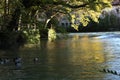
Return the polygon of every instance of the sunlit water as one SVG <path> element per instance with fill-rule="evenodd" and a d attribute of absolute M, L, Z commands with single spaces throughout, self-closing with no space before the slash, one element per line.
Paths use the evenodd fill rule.
<path fill-rule="evenodd" d="M 70 38 L 68 39 L 61 39 L 54 42 L 41 41 L 41 43 L 39 46 L 33 47 L 23 47 L 18 50 L 8 51 L 0 51 L 0 57 L 2 58 L 6 58 L 10 59 L 10 62 L 6 64 L 0 64 L 0 80 L 120 80 L 120 76 L 118 75 L 114 75 L 110 73 L 101 72 L 101 70 L 105 69 L 114 70 L 118 72 L 116 73 L 120 73 L 120 32 L 110 32 L 106 33 L 81 33 L 69 34 Z M 18 56 L 22 58 L 22 68 L 19 70 L 14 69 L 16 68 L 16 67 L 13 62 L 13 58 L 17 57 Z M 37 57 L 39 58 L 38 62 L 34 62 L 33 60 L 36 56 Z"/>

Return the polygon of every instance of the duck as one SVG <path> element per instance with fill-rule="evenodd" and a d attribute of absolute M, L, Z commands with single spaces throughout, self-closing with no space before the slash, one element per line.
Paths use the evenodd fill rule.
<path fill-rule="evenodd" d="M 5 58 L 4 61 L 4 63 L 9 63 L 11 61 L 7 58 Z"/>
<path fill-rule="evenodd" d="M 39 61 L 39 58 L 37 57 L 36 56 L 33 60 L 35 63 Z"/>
<path fill-rule="evenodd" d="M 113 71 L 113 74 L 117 75 L 119 74 L 115 71 Z"/>
<path fill-rule="evenodd" d="M 21 69 L 22 65 L 22 58 L 21 57 L 17 57 L 13 59 L 13 60 L 15 64 L 16 69 Z"/>
<path fill-rule="evenodd" d="M 15 62 L 15 66 L 17 70 L 22 68 L 22 63 L 20 62 L 16 63 Z"/>
<path fill-rule="evenodd" d="M 17 57 L 12 60 L 16 63 L 17 63 L 21 62 L 22 58 L 21 57 Z"/>
<path fill-rule="evenodd" d="M 0 64 L 4 64 L 4 61 L 1 57 L 0 60 Z"/>
<path fill-rule="evenodd" d="M 106 69 L 103 69 L 104 72 L 106 72 Z"/>
<path fill-rule="evenodd" d="M 4 59 L 0 58 L 0 64 L 6 64 L 10 62 L 11 61 L 7 58 Z"/>

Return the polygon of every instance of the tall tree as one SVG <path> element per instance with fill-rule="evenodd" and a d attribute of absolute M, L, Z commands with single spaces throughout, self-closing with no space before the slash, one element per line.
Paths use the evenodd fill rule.
<path fill-rule="evenodd" d="M 20 18 L 20 14 L 22 14 L 21 12 L 24 8 L 25 12 L 31 9 L 31 11 L 32 13 L 34 8 L 34 13 L 37 11 L 41 12 L 45 12 L 47 20 L 46 21 L 47 24 L 50 20 L 51 19 L 58 14 L 64 13 L 62 14 L 68 14 L 69 16 L 71 15 L 70 20 L 71 18 L 72 23 L 74 23 L 75 18 L 76 18 L 74 14 L 70 14 L 72 11 L 78 12 L 81 16 L 80 19 L 79 17 L 81 24 L 82 22 L 85 27 L 87 25 L 89 21 L 89 17 L 91 17 L 94 21 L 98 22 L 98 18 L 100 13 L 103 8 L 107 7 L 111 7 L 111 4 L 112 0 L 15 0 L 18 2 L 16 6 L 13 13 L 12 12 L 12 17 L 10 22 L 9 23 L 7 27 L 10 31 L 17 30 L 18 24 L 18 22 Z M 72 25 L 72 26 L 77 29 L 75 24 Z M 33 17 L 34 17 L 35 14 L 33 14 L 33 15 L 30 16 Z M 19 3 L 21 4 L 18 5 L 18 3 Z"/>
<path fill-rule="evenodd" d="M 95 22 L 98 22 L 99 13 L 100 14 L 102 9 L 106 7 L 111 7 L 111 4 L 112 0 L 37 0 L 33 2 L 36 2 L 31 4 L 31 5 L 35 5 L 35 4 L 39 6 L 40 6 L 41 10 L 45 11 L 46 13 L 48 10 L 48 14 L 45 14 L 49 17 L 47 17 L 48 19 L 49 20 L 45 22 L 47 22 L 52 18 L 54 17 L 56 13 L 61 13 L 68 14 L 70 18 L 72 23 L 73 23 L 72 26 L 77 29 L 76 27 L 77 27 L 74 23 L 76 16 L 75 18 L 75 14 L 69 14 L 72 12 L 78 12 L 81 17 L 79 19 L 81 23 L 85 26 L 88 24 L 89 20 L 88 16 L 92 18 Z M 50 13 L 50 10 L 52 10 L 52 13 Z"/>

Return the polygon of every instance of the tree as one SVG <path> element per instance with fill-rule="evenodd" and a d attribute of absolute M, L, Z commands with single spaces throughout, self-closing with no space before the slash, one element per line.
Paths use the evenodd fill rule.
<path fill-rule="evenodd" d="M 72 23 L 74 22 L 75 16 L 74 14 L 71 15 L 70 13 L 73 11 L 78 12 L 81 16 L 80 21 L 85 27 L 88 24 L 89 20 L 88 16 L 92 18 L 94 21 L 98 22 L 98 18 L 100 13 L 103 8 L 107 7 L 111 7 L 111 1 L 113 0 L 15 0 L 15 4 L 14 2 L 13 4 L 11 0 L 8 1 L 10 1 L 9 4 L 11 4 L 12 6 L 12 4 L 16 5 L 16 6 L 11 14 L 11 21 L 9 22 L 7 27 L 9 31 L 17 30 L 19 22 L 20 16 L 20 15 L 24 16 L 26 15 L 22 12 L 23 10 L 26 11 L 24 12 L 30 14 L 26 17 L 30 16 L 29 17 L 36 19 L 34 18 L 37 13 L 41 13 L 44 12 L 46 16 L 47 20 L 46 18 L 45 24 L 46 22 L 45 27 L 49 21 L 57 15 L 63 13 L 61 14 L 65 14 L 69 15 L 70 20 L 71 18 Z M 74 24 L 72 25 L 75 29 L 76 24 L 75 26 Z M 30 21 L 27 22 L 30 23 Z"/>
<path fill-rule="evenodd" d="M 69 20 L 70 20 L 72 24 L 71 26 L 78 30 L 78 25 L 74 24 L 76 18 L 75 14 L 70 14 L 73 12 L 77 12 L 80 16 L 80 18 L 78 18 L 83 25 L 86 26 L 90 20 L 89 21 L 90 17 L 93 21 L 98 22 L 98 18 L 100 14 L 102 9 L 106 7 L 111 7 L 111 4 L 112 0 L 13 0 L 15 1 L 9 0 L 0 0 L 1 3 L 0 8 L 0 14 L 4 15 L 4 13 L 8 12 L 9 17 L 6 18 L 10 20 L 3 19 L 4 23 L 5 24 L 1 25 L 6 32 L 6 30 L 10 32 L 16 31 L 20 31 L 19 30 L 20 27 L 22 31 L 24 28 L 29 30 L 30 27 L 34 27 L 35 29 L 39 29 L 40 33 L 46 29 L 51 27 L 51 23 L 53 25 L 55 24 L 51 21 L 55 18 L 59 18 L 58 16 L 63 14 L 67 15 Z M 37 19 L 41 19 L 41 17 L 45 20 L 40 21 Z M 9 4 L 7 3 L 8 1 L 9 3 Z M 3 3 L 5 2 L 6 4 Z M 52 29 L 54 29 L 53 27 Z"/>
<path fill-rule="evenodd" d="M 36 9 L 35 11 L 39 13 L 43 13 L 44 11 L 45 17 L 44 16 L 45 20 L 42 24 L 44 25 L 44 28 L 49 27 L 50 27 L 52 23 L 51 24 L 51 20 L 59 15 L 66 14 L 66 17 L 67 15 L 72 24 L 71 26 L 75 28 L 77 31 L 78 29 L 79 24 L 74 24 L 76 18 L 75 14 L 70 14 L 73 12 L 77 12 L 80 16 L 81 17 L 77 19 L 84 25 L 82 26 L 86 26 L 90 21 L 89 19 L 91 18 L 93 21 L 98 22 L 98 19 L 102 9 L 104 9 L 106 7 L 111 7 L 111 1 L 113 0 L 33 0 L 35 1 L 31 0 L 23 0 L 23 2 L 22 2 L 26 9 L 28 9 L 32 8 Z"/>

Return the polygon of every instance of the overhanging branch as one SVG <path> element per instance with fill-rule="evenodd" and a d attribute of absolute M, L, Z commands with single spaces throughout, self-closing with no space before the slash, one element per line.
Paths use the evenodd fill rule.
<path fill-rule="evenodd" d="M 72 5 L 62 1 L 60 2 L 53 2 L 53 5 L 60 5 L 71 8 L 78 8 L 85 7 L 89 4 L 87 3 L 86 3 L 78 5 Z"/>
<path fill-rule="evenodd" d="M 64 1 L 60 1 L 54 2 L 56 1 L 50 2 L 48 2 L 44 3 L 40 1 L 41 2 L 37 2 L 37 5 L 39 5 L 43 7 L 46 5 L 58 6 L 62 5 L 60 6 L 71 8 L 76 8 L 87 7 L 85 6 L 89 5 L 89 3 L 77 4 L 79 5 L 74 4 L 70 4 Z"/>

